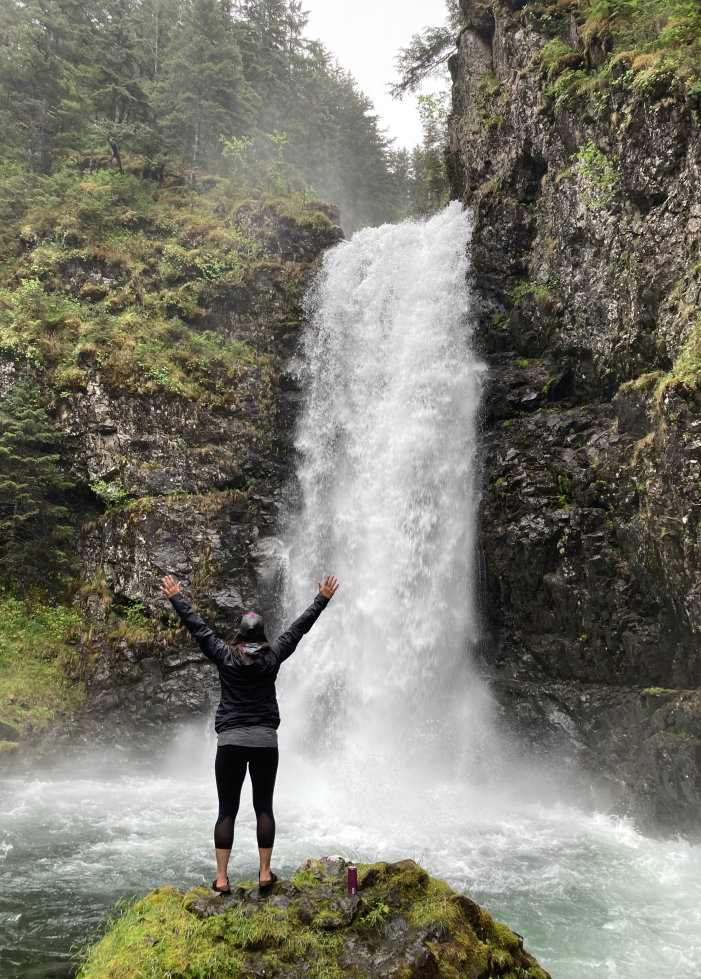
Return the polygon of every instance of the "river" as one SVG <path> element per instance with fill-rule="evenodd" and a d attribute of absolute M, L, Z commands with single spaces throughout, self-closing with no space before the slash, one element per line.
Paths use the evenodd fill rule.
<path fill-rule="evenodd" d="M 289 754 L 282 764 L 276 799 L 278 830 L 274 866 L 287 874 L 308 856 L 338 853 L 360 860 L 412 857 L 460 890 L 464 890 L 525 937 L 527 947 L 557 979 L 697 979 L 701 973 L 701 851 L 682 842 L 661 842 L 639 835 L 629 823 L 582 811 L 569 805 L 518 801 L 508 791 L 479 798 L 453 783 L 413 784 L 401 793 L 389 778 L 383 792 L 358 793 L 355 774 Z M 217 805 L 212 776 L 214 749 L 210 725 L 188 729 L 156 758 L 116 750 L 93 755 L 50 778 L 4 780 L 0 786 L 0 976 L 67 976 L 71 945 L 86 940 L 118 899 L 144 893 L 157 885 L 172 884 L 188 888 L 213 879 L 212 829 Z M 256 875 L 255 829 L 249 790 L 245 789 L 231 869 L 238 880 Z"/>

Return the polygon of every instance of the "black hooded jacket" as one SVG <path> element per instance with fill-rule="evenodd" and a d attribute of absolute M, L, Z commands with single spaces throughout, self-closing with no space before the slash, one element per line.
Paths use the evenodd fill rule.
<path fill-rule="evenodd" d="M 169 600 L 185 625 L 197 641 L 205 656 L 218 666 L 221 685 L 221 697 L 215 720 L 216 733 L 232 728 L 254 726 L 279 728 L 280 718 L 275 689 L 275 683 L 281 663 L 293 653 L 303 636 L 310 630 L 329 600 L 318 592 L 313 603 L 279 638 L 270 644 L 270 649 L 248 665 L 236 663 L 230 646 L 218 638 L 179 592 Z"/>

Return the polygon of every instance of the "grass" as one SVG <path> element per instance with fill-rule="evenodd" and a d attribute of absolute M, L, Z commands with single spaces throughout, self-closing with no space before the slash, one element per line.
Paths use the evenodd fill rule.
<path fill-rule="evenodd" d="M 558 280 L 551 278 L 545 283 L 541 283 L 524 280 L 519 281 L 514 288 L 512 301 L 514 309 L 518 309 L 525 297 L 532 296 L 538 310 L 542 312 L 556 305 L 558 301 Z"/>
<path fill-rule="evenodd" d="M 226 180 L 203 178 L 203 193 L 194 194 L 174 180 L 159 190 L 153 181 L 107 169 L 88 176 L 69 163 L 60 172 L 29 195 L 21 215 L 7 222 L 0 235 L 0 352 L 31 364 L 60 397 L 86 386 L 90 367 L 99 364 L 105 383 L 129 394 L 165 393 L 209 405 L 234 404 L 248 392 L 252 376 L 266 388 L 276 381 L 271 357 L 241 342 L 230 341 L 205 327 L 212 309 L 234 300 L 254 303 L 257 313 L 285 292 L 285 304 L 290 305 L 298 270 L 263 261 L 259 246 L 236 223 L 237 200 Z M 295 222 L 327 227 L 330 222 L 320 203 L 260 199 L 248 209 L 267 207 Z M 257 275 L 265 265 L 278 285 L 258 288 Z"/>
<path fill-rule="evenodd" d="M 670 371 L 651 371 L 623 384 L 620 390 L 636 390 L 654 399 L 658 405 L 662 403 L 665 395 L 676 389 L 682 393 L 686 391 L 692 394 L 698 390 L 701 380 L 701 320 L 696 319 L 688 339 L 680 351 Z"/>
<path fill-rule="evenodd" d="M 612 89 L 624 90 L 631 97 L 656 101 L 670 94 L 699 101 L 701 94 L 701 10 L 696 3 L 685 0 L 603 0 L 548 3 L 544 1 L 528 4 L 518 16 L 522 20 L 530 20 L 546 34 L 560 34 L 562 22 L 575 15 L 583 43 L 583 50 L 576 48 L 558 36 L 547 42 L 541 54 L 546 97 L 554 102 L 556 112 L 586 102 L 595 112 L 607 107 Z M 596 59 L 587 61 L 587 52 L 596 48 L 601 53 Z"/>
<path fill-rule="evenodd" d="M 70 674 L 77 661 L 77 652 L 67 643 L 78 631 L 82 622 L 73 610 L 60 606 L 52 606 L 33 600 L 21 601 L 6 594 L 0 594 L 0 721 L 13 727 L 20 733 L 46 728 L 61 714 L 66 714 L 78 708 L 83 700 L 83 685 Z"/>

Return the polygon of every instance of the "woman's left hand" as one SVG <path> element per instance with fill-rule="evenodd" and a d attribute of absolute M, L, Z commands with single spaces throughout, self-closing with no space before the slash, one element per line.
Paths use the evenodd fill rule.
<path fill-rule="evenodd" d="M 174 579 L 171 575 L 167 575 L 162 578 L 162 585 L 158 587 L 169 599 L 181 591 L 181 582 L 176 583 Z"/>

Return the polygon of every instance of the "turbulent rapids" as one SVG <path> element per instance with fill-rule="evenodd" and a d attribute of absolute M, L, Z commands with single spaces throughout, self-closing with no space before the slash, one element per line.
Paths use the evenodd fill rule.
<path fill-rule="evenodd" d="M 281 674 L 281 765 L 275 809 L 279 829 L 273 865 L 286 873 L 311 854 L 337 853 L 363 860 L 412 858 L 476 899 L 526 937 L 526 944 L 555 978 L 697 979 L 701 971 L 701 855 L 686 843 L 653 841 L 638 835 L 628 823 L 581 811 L 564 801 L 538 801 L 536 772 L 522 772 L 515 746 L 500 741 L 487 691 L 472 663 L 478 634 L 476 582 L 477 426 L 483 370 L 471 349 L 468 271 L 469 220 L 455 203 L 431 221 L 365 230 L 329 254 L 308 301 L 308 319 L 299 370 L 307 397 L 298 430 L 299 464 L 287 531 L 287 605 L 290 616 L 308 603 L 323 572 L 337 573 L 343 588 Z M 136 757 L 118 749 L 45 779 L 5 779 L 0 792 L 0 976 L 65 974 L 71 944 L 88 936 L 117 899 L 170 883 L 188 888 L 212 876 L 211 829 L 215 807 L 212 719 L 198 721 L 152 755 Z M 255 835 L 249 795 L 244 791 L 231 868 L 242 879 L 255 873 Z"/>

